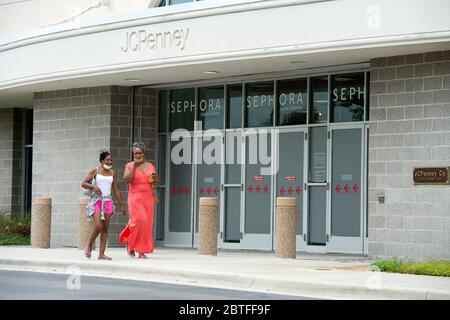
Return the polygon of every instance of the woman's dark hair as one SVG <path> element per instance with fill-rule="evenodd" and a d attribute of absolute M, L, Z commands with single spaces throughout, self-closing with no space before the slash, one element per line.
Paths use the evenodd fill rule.
<path fill-rule="evenodd" d="M 105 150 L 106 151 L 102 151 L 100 154 L 99 161 L 102 161 L 106 159 L 110 154 L 110 152 Z"/>

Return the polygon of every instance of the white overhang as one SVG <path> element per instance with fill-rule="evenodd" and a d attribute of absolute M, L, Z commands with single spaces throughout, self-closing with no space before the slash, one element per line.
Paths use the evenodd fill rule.
<path fill-rule="evenodd" d="M 7 107 L 31 105 L 32 92 L 70 88 L 109 85 L 135 85 L 126 79 L 139 79 L 139 85 L 147 84 L 156 86 L 186 81 L 197 81 L 209 79 L 226 79 L 264 73 L 310 69 L 321 67 L 362 63 L 377 57 L 443 50 L 450 50 L 450 0 L 351 0 L 325 1 L 275 0 L 239 1 L 209 0 L 162 8 L 153 8 L 144 13 L 124 15 L 106 19 L 99 19 L 89 24 L 74 24 L 44 29 L 9 39 L 0 39 L 0 107 Z M 218 71 L 214 76 L 204 72 L 211 70 Z"/>

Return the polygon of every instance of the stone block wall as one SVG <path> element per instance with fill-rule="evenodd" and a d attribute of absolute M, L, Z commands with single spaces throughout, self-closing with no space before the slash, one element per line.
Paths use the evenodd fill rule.
<path fill-rule="evenodd" d="M 0 213 L 16 213 L 21 211 L 22 164 L 22 155 L 23 115 L 23 109 L 15 108 L 9 109 L 0 109 Z"/>
<path fill-rule="evenodd" d="M 0 109 L 0 213 L 11 213 L 12 182 L 13 162 L 13 130 L 14 110 L 12 109 Z"/>
<path fill-rule="evenodd" d="M 417 260 L 432 258 L 439 259 L 450 259 L 450 185 L 413 185 L 413 173 L 414 167 L 450 166 L 450 51 L 442 51 L 374 59 L 370 61 L 370 94 L 369 167 L 369 254 L 373 256 L 386 257 L 407 257 Z M 385 194 L 385 203 L 379 203 L 378 194 Z"/>
<path fill-rule="evenodd" d="M 33 172 L 33 200 L 39 196 L 48 196 L 52 198 L 52 229 L 51 246 L 76 246 L 77 241 L 78 215 L 78 200 L 84 191 L 81 187 L 81 181 L 91 169 L 99 165 L 99 152 L 104 149 L 111 151 L 113 158 L 113 166 L 118 172 L 122 196 L 125 201 L 127 188 L 122 179 L 124 165 L 131 160 L 130 144 L 131 146 L 132 89 L 128 87 L 109 86 L 105 87 L 81 88 L 35 93 L 34 98 Z M 117 213 L 111 221 L 108 246 L 118 245 L 118 235 L 128 221 L 128 217 L 124 217 Z M 149 126 L 156 127 L 156 122 L 148 122 Z M 146 107 L 156 109 L 155 105 Z"/>
<path fill-rule="evenodd" d="M 22 189 L 23 161 L 22 157 L 24 125 L 24 109 L 14 108 L 13 124 L 13 128 L 12 171 L 12 184 L 11 207 L 11 212 L 13 213 L 22 212 Z"/>

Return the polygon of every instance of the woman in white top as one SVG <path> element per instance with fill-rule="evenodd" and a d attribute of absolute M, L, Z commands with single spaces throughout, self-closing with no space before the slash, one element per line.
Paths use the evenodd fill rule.
<path fill-rule="evenodd" d="M 112 168 L 112 155 L 107 151 L 103 151 L 100 155 L 100 159 L 101 166 L 97 168 L 92 169 L 82 182 L 82 187 L 92 191 L 91 199 L 88 205 L 87 216 L 89 218 L 93 217 L 95 223 L 95 227 L 91 235 L 87 246 L 85 249 L 85 256 L 90 259 L 93 244 L 98 235 L 101 233 L 99 255 L 98 259 L 111 260 L 111 258 L 105 255 L 105 251 L 108 237 L 108 229 L 110 220 L 114 212 L 114 208 L 111 195 L 111 191 L 114 193 L 115 197 L 119 202 L 122 215 L 126 214 L 125 202 L 123 202 L 119 188 L 117 174 Z"/>

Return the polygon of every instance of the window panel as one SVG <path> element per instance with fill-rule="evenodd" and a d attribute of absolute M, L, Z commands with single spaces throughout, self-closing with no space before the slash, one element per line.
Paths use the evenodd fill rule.
<path fill-rule="evenodd" d="M 273 125 L 274 107 L 274 82 L 263 82 L 261 83 L 257 83 L 247 84 L 246 89 L 246 127 L 265 127 Z"/>
<path fill-rule="evenodd" d="M 192 131 L 194 126 L 195 99 L 195 89 L 179 89 L 175 90 L 170 90 L 170 130 L 173 131 L 177 129 L 182 128 L 187 130 Z"/>
<path fill-rule="evenodd" d="M 323 76 L 321 77 L 315 77 L 311 78 L 311 91 L 310 98 L 311 96 L 310 113 L 310 123 L 326 123 L 328 120 L 328 76 Z"/>
<path fill-rule="evenodd" d="M 214 128 L 215 129 L 223 129 L 224 121 L 224 86 L 220 86 L 216 87 L 200 88 L 199 91 L 199 107 L 198 112 L 199 120 L 202 121 L 202 129 L 205 130 Z"/>
<path fill-rule="evenodd" d="M 365 92 L 364 83 L 364 73 L 353 74 L 332 75 L 332 98 L 331 102 L 332 114 L 332 122 L 364 121 L 364 96 Z"/>
<path fill-rule="evenodd" d="M 293 125 L 306 124 L 307 118 L 307 79 L 297 79 L 295 80 L 278 81 L 278 125 Z"/>
<path fill-rule="evenodd" d="M 226 128 L 242 128 L 242 104 L 243 100 L 242 91 L 242 84 L 232 85 L 228 86 L 228 96 L 227 111 L 227 115 Z"/>

